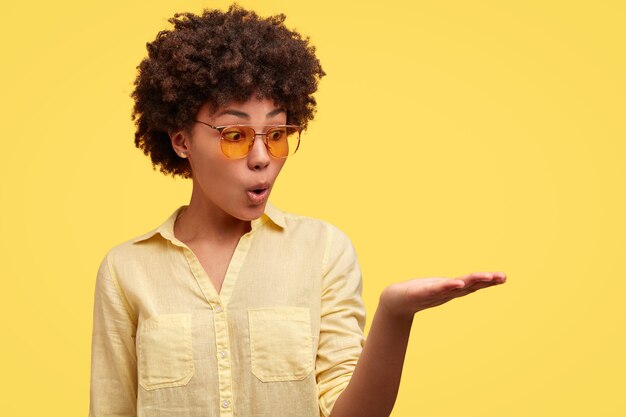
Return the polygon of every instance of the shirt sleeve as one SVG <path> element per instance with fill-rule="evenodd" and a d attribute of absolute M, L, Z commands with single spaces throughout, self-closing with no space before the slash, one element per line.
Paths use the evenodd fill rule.
<path fill-rule="evenodd" d="M 329 225 L 328 236 L 322 279 L 320 335 L 316 361 L 316 379 L 318 388 L 320 411 L 324 417 L 329 417 L 336 400 L 347 386 L 349 382 L 365 342 L 364 332 L 365 322 L 365 308 L 362 298 L 362 284 L 361 273 L 354 247 L 347 236 L 341 230 Z"/>
<path fill-rule="evenodd" d="M 137 369 L 135 344 L 136 322 L 127 302 L 120 290 L 118 281 L 111 268 L 108 253 L 100 265 L 97 275 L 94 300 L 91 363 L 90 398 L 89 417 L 128 417 L 137 415 Z"/>

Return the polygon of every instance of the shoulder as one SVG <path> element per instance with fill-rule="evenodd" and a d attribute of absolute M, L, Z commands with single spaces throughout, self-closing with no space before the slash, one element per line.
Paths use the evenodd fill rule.
<path fill-rule="evenodd" d="M 331 230 L 339 230 L 336 226 L 325 220 L 318 218 L 281 210 L 268 201 L 266 209 L 266 215 L 277 224 L 282 224 L 287 230 L 292 229 L 296 229 Z"/>
<path fill-rule="evenodd" d="M 283 212 L 285 221 L 286 227 L 290 227 L 294 228 L 301 227 L 318 228 L 323 229 L 328 227 L 329 223 L 321 219 L 317 218 L 294 213 L 288 212 Z"/>
<path fill-rule="evenodd" d="M 132 258 L 133 249 L 131 240 L 123 242 L 113 246 L 105 253 L 101 263 L 100 269 L 105 268 L 110 271 L 112 270 L 116 270 L 118 265 L 122 265 Z"/>
<path fill-rule="evenodd" d="M 172 248 L 167 243 L 173 239 L 173 228 L 176 218 L 186 206 L 179 206 L 160 224 L 152 229 L 144 233 L 121 242 L 111 247 L 107 254 L 111 264 L 117 264 L 131 260 L 138 262 L 144 259 L 153 259 L 157 255 Z"/>
<path fill-rule="evenodd" d="M 328 221 L 322 219 L 291 213 L 284 212 L 285 228 L 288 232 L 288 234 L 299 240 L 305 240 L 318 247 L 323 248 L 324 254 L 324 264 L 332 263 L 332 259 L 343 255 L 356 256 L 354 246 L 348 235 L 338 226 Z"/>
<path fill-rule="evenodd" d="M 110 269 L 118 270 L 121 267 L 133 264 L 139 264 L 144 261 L 151 259 L 163 252 L 166 248 L 159 234 L 155 232 L 156 229 L 120 242 L 111 246 L 104 256 L 103 263 L 107 262 Z"/>
<path fill-rule="evenodd" d="M 346 241 L 350 241 L 346 233 L 336 225 L 323 219 L 287 212 L 283 212 L 285 224 L 285 227 L 290 233 L 311 235 L 319 237 L 322 237 L 329 242 L 336 240 Z"/>

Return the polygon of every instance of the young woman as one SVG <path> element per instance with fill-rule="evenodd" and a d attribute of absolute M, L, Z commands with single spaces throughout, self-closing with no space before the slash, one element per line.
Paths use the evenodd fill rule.
<path fill-rule="evenodd" d="M 233 4 L 227 12 L 212 10 L 199 15 L 178 14 L 170 20 L 174 29 L 160 32 L 148 48 L 148 57 L 141 62 L 134 92 L 135 143 L 164 173 L 193 179 L 190 203 L 175 210 L 160 227 L 110 249 L 99 268 L 95 289 L 90 417 L 119 416 L 219 416 L 344 417 L 389 416 L 396 396 L 414 313 L 506 280 L 504 273 L 474 273 L 454 279 L 441 278 L 415 279 L 390 285 L 382 292 L 366 343 L 364 336 L 365 311 L 361 295 L 361 276 L 354 248 L 345 234 L 327 222 L 283 212 L 267 201 L 286 158 L 298 149 L 301 132 L 312 119 L 316 104 L 312 95 L 324 73 L 307 39 L 283 26 L 284 15 L 262 18 Z"/>

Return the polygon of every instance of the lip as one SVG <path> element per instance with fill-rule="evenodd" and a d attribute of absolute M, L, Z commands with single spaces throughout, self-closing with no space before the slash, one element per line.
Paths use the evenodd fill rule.
<path fill-rule="evenodd" d="M 249 202 L 255 205 L 259 205 L 264 203 L 267 199 L 269 195 L 270 188 L 270 184 L 266 182 L 261 182 L 263 183 L 258 183 L 253 186 L 246 189 L 246 194 Z M 255 192 L 255 190 L 260 190 L 260 192 Z"/>

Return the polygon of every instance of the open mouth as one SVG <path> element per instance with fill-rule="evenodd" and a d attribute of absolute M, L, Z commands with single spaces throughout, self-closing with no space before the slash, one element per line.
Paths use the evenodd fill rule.
<path fill-rule="evenodd" d="M 269 194 L 269 187 L 261 187 L 247 190 L 248 200 L 254 204 L 262 204 L 267 198 Z"/>

